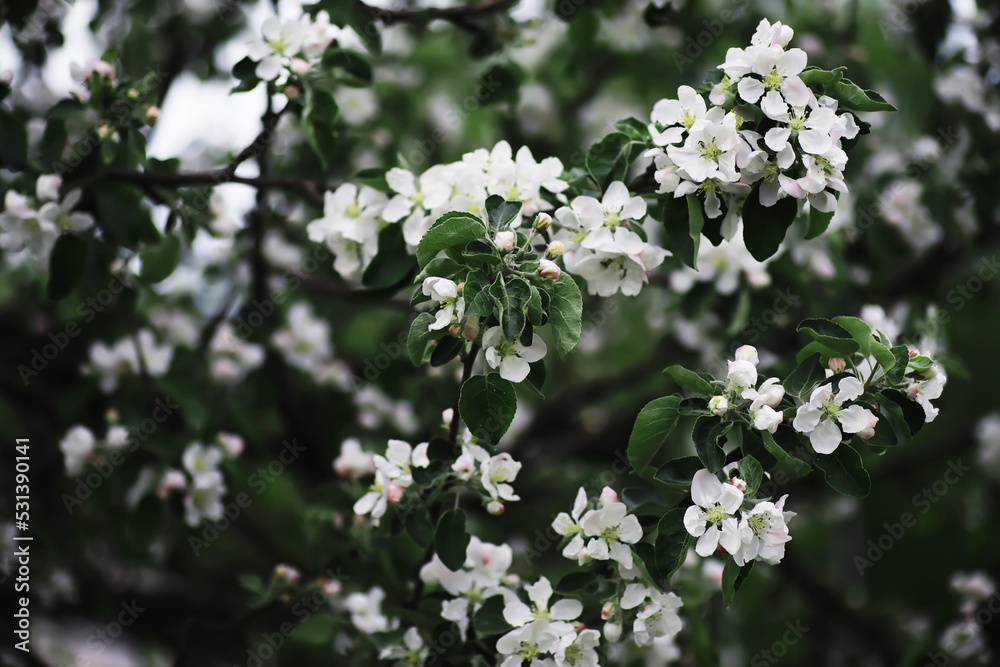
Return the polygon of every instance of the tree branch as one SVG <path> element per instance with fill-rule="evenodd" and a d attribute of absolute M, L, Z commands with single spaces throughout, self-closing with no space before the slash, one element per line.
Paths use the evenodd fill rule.
<path fill-rule="evenodd" d="M 407 23 L 413 25 L 423 26 L 433 20 L 444 20 L 468 31 L 475 32 L 479 31 L 478 26 L 470 22 L 469 19 L 485 16 L 505 10 L 516 4 L 519 0 L 486 0 L 473 4 L 453 7 L 410 9 L 387 10 L 371 6 L 362 0 L 355 0 L 355 8 L 388 25 L 395 23 Z"/>

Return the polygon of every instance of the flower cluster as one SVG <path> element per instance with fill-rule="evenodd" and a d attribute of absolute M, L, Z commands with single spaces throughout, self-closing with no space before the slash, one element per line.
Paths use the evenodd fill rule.
<path fill-rule="evenodd" d="M 307 302 L 297 302 L 289 308 L 287 315 L 287 327 L 280 329 L 274 333 L 271 340 L 274 347 L 281 351 L 288 364 L 312 376 L 320 383 L 332 382 L 343 386 L 343 378 L 350 373 L 342 363 L 333 359 L 333 348 L 331 342 L 331 328 L 328 322 L 317 317 Z"/>
<path fill-rule="evenodd" d="M 6 192 L 4 199 L 4 208 L 0 215 L 0 249 L 10 252 L 17 252 L 27 248 L 34 257 L 46 257 L 60 234 L 64 232 L 78 232 L 93 227 L 94 219 L 88 214 L 73 211 L 83 195 L 80 190 L 73 190 L 60 197 L 62 178 L 57 175 L 41 175 L 36 182 L 34 199 L 11 189 Z"/>
<path fill-rule="evenodd" d="M 160 377 L 168 371 L 174 354 L 174 346 L 169 343 L 158 344 L 155 334 L 150 329 L 141 329 L 133 336 L 128 336 L 109 346 L 100 342 L 93 344 L 89 352 L 89 362 L 82 368 L 83 372 L 99 377 L 101 389 L 106 393 L 114 391 L 117 386 L 118 378 L 127 372 L 137 374 L 144 371 L 151 377 Z"/>
<path fill-rule="evenodd" d="M 631 228 L 639 225 L 646 216 L 647 205 L 641 197 L 631 197 L 623 181 L 611 182 L 601 201 L 589 196 L 581 196 L 556 211 L 555 217 L 561 227 L 555 235 L 555 239 L 562 242 L 566 249 L 563 256 L 567 271 L 581 275 L 587 282 L 588 291 L 599 296 L 610 296 L 617 292 L 631 296 L 638 294 L 643 283 L 648 281 L 647 272 L 660 265 L 668 253 L 663 249 L 647 242 Z"/>
<path fill-rule="evenodd" d="M 774 433 L 783 420 L 783 413 L 775 409 L 784 398 L 785 392 L 777 377 L 770 377 L 757 386 L 759 357 L 758 352 L 753 346 L 745 345 L 735 350 L 734 359 L 728 362 L 726 392 L 709 399 L 709 408 L 715 415 L 720 416 L 732 409 L 745 405 L 751 424 L 758 430 Z"/>
<path fill-rule="evenodd" d="M 689 534 L 698 538 L 695 549 L 696 553 L 703 557 L 711 556 L 720 547 L 732 556 L 737 565 L 742 566 L 752 560 L 761 560 L 770 564 L 777 564 L 783 558 L 785 545 L 790 539 L 787 523 L 796 513 L 783 510 L 785 495 L 776 502 L 748 500 L 745 496 L 746 482 L 738 476 L 728 476 L 726 483 L 707 470 L 700 470 L 693 476 L 691 488 L 692 505 L 685 510 L 684 525 Z M 727 476 L 737 471 L 735 463 L 723 469 Z"/>
<path fill-rule="evenodd" d="M 466 430 L 461 442 L 461 453 L 451 467 L 457 479 L 474 489 L 480 496 L 484 505 L 491 514 L 496 515 L 502 514 L 505 508 L 503 503 L 521 500 L 510 484 L 514 480 L 523 465 L 506 452 L 492 456 L 482 447 L 476 444 L 470 433 Z"/>
<path fill-rule="evenodd" d="M 580 487 L 571 514 L 559 513 L 551 525 L 558 534 L 570 538 L 561 554 L 582 564 L 595 560 L 614 560 L 619 566 L 619 570 L 630 574 L 634 564 L 631 546 L 642 538 L 643 532 L 637 518 L 629 514 L 625 504 L 618 501 L 617 493 L 608 487 L 604 488 L 594 508 L 588 509 L 590 505 L 585 489 Z"/>
<path fill-rule="evenodd" d="M 99 443 L 89 428 L 82 425 L 77 425 L 71 428 L 60 442 L 59 447 L 63 454 L 66 474 L 72 477 L 82 473 L 85 465 L 89 460 L 97 458 L 99 449 L 107 450 L 113 457 L 115 451 L 124 448 L 128 443 L 129 431 L 123 426 L 115 424 L 110 426 L 103 441 Z"/>
<path fill-rule="evenodd" d="M 299 76 L 307 74 L 331 43 L 341 37 L 343 29 L 330 23 L 328 14 L 324 11 L 318 13 L 314 20 L 306 14 L 297 19 L 282 19 L 277 16 L 272 16 L 265 20 L 262 26 L 262 39 L 249 41 L 246 45 L 249 57 L 258 62 L 255 71 L 257 78 L 266 81 L 272 81 L 289 72 Z"/>
<path fill-rule="evenodd" d="M 739 203 L 759 181 L 759 203 L 768 208 L 785 196 L 808 201 L 817 211 L 830 212 L 837 208 L 833 191 L 846 192 L 842 174 L 848 160 L 840 140 L 854 138 L 860 130 L 852 113 L 837 114 L 837 101 L 825 96 L 817 98 L 800 77 L 807 64 L 807 54 L 799 48 L 786 49 L 794 30 L 778 22 L 772 25 L 766 19 L 761 21 L 747 49 L 731 48 L 721 69 L 726 73 L 709 95 L 710 106 L 691 86 L 680 86 L 676 99 L 662 99 L 653 108 L 650 129 L 657 147 L 646 154 L 654 159 L 659 192 L 679 197 L 698 192 L 704 199 L 705 215 L 712 220 L 726 214 L 721 227 L 724 238 L 733 238 L 737 230 Z M 749 116 L 766 119 L 770 127 L 764 135 L 740 128 Z M 737 99 L 746 106 L 734 109 Z"/>
<path fill-rule="evenodd" d="M 459 626 L 461 636 L 465 635 L 471 615 L 478 611 L 487 598 L 501 594 L 508 603 L 516 599 L 512 590 L 504 584 L 513 583 L 507 572 L 512 562 L 513 554 L 510 546 L 485 543 L 472 535 L 466 551 L 466 559 L 461 569 L 454 571 L 445 566 L 436 554 L 420 570 L 420 578 L 427 586 L 439 586 L 453 597 L 442 604 L 441 617 Z"/>
<path fill-rule="evenodd" d="M 411 467 L 426 467 L 430 464 L 427 454 L 428 443 L 421 443 L 414 447 L 405 441 L 397 440 L 388 440 L 386 455 L 373 455 L 375 481 L 369 488 L 368 492 L 356 502 L 353 509 L 355 514 L 362 515 L 370 514 L 376 522 L 384 515 L 389 505 L 399 503 L 406 489 L 413 484 Z M 349 451 L 351 459 L 359 463 L 344 464 L 344 468 L 354 477 L 358 473 L 365 472 L 359 452 Z"/>

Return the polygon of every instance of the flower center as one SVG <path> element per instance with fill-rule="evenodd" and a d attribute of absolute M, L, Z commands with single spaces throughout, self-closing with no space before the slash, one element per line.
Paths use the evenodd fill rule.
<path fill-rule="evenodd" d="M 524 641 L 521 641 L 515 655 L 519 655 L 524 660 L 533 660 L 538 657 L 539 653 L 538 644 Z"/>
<path fill-rule="evenodd" d="M 547 608 L 543 607 L 533 604 L 531 608 L 532 615 L 535 619 L 550 620 L 551 618 L 550 614 Z"/>
<path fill-rule="evenodd" d="M 764 81 L 765 87 L 769 90 L 779 90 L 783 84 L 784 78 L 777 70 L 774 66 L 770 73 L 765 76 Z"/>
<path fill-rule="evenodd" d="M 346 215 L 351 218 L 357 218 L 361 215 L 361 210 L 359 206 L 356 202 L 352 202 L 346 207 L 345 212 Z"/>
<path fill-rule="evenodd" d="M 618 526 L 611 526 L 604 528 L 600 534 L 601 539 L 607 543 L 611 543 L 619 540 Z"/>
<path fill-rule="evenodd" d="M 748 520 L 748 524 L 753 531 L 754 535 L 758 535 L 766 530 L 770 527 L 770 523 L 766 516 L 762 514 L 753 514 Z"/>
<path fill-rule="evenodd" d="M 701 149 L 700 156 L 704 159 L 716 162 L 723 152 L 722 150 L 718 148 L 714 139 L 713 139 L 708 142 L 698 142 Z"/>
<path fill-rule="evenodd" d="M 690 129 L 695 122 L 695 118 L 688 109 L 684 109 L 684 112 L 681 118 L 681 124 L 683 124 L 686 129 Z"/>
<path fill-rule="evenodd" d="M 704 516 L 706 521 L 717 526 L 721 526 L 722 522 L 729 516 L 721 507 L 717 501 L 711 507 L 704 509 Z"/>
<path fill-rule="evenodd" d="M 564 661 L 570 665 L 576 665 L 578 660 L 582 659 L 583 655 L 583 647 L 573 644 L 565 648 L 564 655 Z"/>

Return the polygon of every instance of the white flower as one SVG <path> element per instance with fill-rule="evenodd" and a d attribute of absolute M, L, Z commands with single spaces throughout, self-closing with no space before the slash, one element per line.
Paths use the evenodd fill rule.
<path fill-rule="evenodd" d="M 210 369 L 213 378 L 220 381 L 235 382 L 243 378 L 246 373 L 262 364 L 265 356 L 264 347 L 248 342 L 236 336 L 232 327 L 228 322 L 224 322 L 218 327 L 209 346 Z"/>
<path fill-rule="evenodd" d="M 662 99 L 654 105 L 651 118 L 654 124 L 662 125 L 665 129 L 661 132 L 656 129 L 655 125 L 650 127 L 654 145 L 661 146 L 679 143 L 683 138 L 684 131 L 689 129 L 707 113 L 707 106 L 703 98 L 692 87 L 684 85 L 677 89 L 678 99 Z"/>
<path fill-rule="evenodd" d="M 183 465 L 194 478 L 206 473 L 215 473 L 223 457 L 223 452 L 220 447 L 213 446 L 205 447 L 199 442 L 193 442 L 185 449 L 182 459 Z"/>
<path fill-rule="evenodd" d="M 699 538 L 694 551 L 705 558 L 715 552 L 719 544 L 729 553 L 734 553 L 740 546 L 737 521 L 733 515 L 740 508 L 745 494 L 734 485 L 722 483 L 713 473 L 703 469 L 695 473 L 692 481 L 691 494 L 694 504 L 687 508 L 683 520 L 685 527 L 690 534 Z"/>
<path fill-rule="evenodd" d="M 224 432 L 220 432 L 216 437 L 217 441 L 229 457 L 237 457 L 244 451 L 244 443 L 243 438 L 238 435 Z"/>
<path fill-rule="evenodd" d="M 511 631 L 497 640 L 496 649 L 505 658 L 499 667 L 519 667 L 527 660 L 529 665 L 544 664 L 541 659 L 547 654 L 552 653 L 556 650 L 559 643 L 559 635 L 551 628 L 549 620 L 539 619 Z"/>
<path fill-rule="evenodd" d="M 551 525 L 558 534 L 572 538 L 562 551 L 563 556 L 570 559 L 581 559 L 587 554 L 584 547 L 582 518 L 587 507 L 588 503 L 585 490 L 582 486 L 578 491 L 572 511 L 572 516 L 564 512 L 559 513 Z"/>
<path fill-rule="evenodd" d="M 417 628 L 411 627 L 405 633 L 403 638 L 404 646 L 397 645 L 384 648 L 379 652 L 379 658 L 383 660 L 390 659 L 400 660 L 399 665 L 422 665 L 429 654 L 429 649 L 425 644 Z"/>
<path fill-rule="evenodd" d="M 716 107 L 695 123 L 691 128 L 683 145 L 671 145 L 667 147 L 667 153 L 671 160 L 684 170 L 689 180 L 699 184 L 708 179 L 714 179 L 724 182 L 736 182 L 739 178 L 736 166 L 737 157 L 742 143 L 736 128 L 736 116 L 731 112 L 722 117 L 722 108 Z"/>
<path fill-rule="evenodd" d="M 126 446 L 128 441 L 129 432 L 127 428 L 121 425 L 114 425 L 109 428 L 105 437 L 104 445 L 111 449 L 120 449 Z"/>
<path fill-rule="evenodd" d="M 741 392 L 745 388 L 753 387 L 756 384 L 758 375 L 756 367 L 751 361 L 744 359 L 737 359 L 728 362 L 728 367 L 727 380 L 731 388 Z"/>
<path fill-rule="evenodd" d="M 749 409 L 751 413 L 754 413 L 763 407 L 769 407 L 773 408 L 779 405 L 784 396 L 785 390 L 779 383 L 779 379 L 775 377 L 771 377 L 764 381 L 758 389 L 755 389 L 751 386 L 742 391 L 741 397 L 752 401 Z"/>
<path fill-rule="evenodd" d="M 916 401 L 925 410 L 925 422 L 930 422 L 934 420 L 938 413 L 938 408 L 932 405 L 930 401 L 939 398 L 947 381 L 946 374 L 936 365 L 931 368 L 935 373 L 931 379 L 917 383 L 916 391 L 913 397 Z"/>
<path fill-rule="evenodd" d="M 760 502 L 751 510 L 743 513 L 739 526 L 740 539 L 742 543 L 739 549 L 732 554 L 736 564 L 742 566 L 752 559 L 758 559 L 773 565 L 779 563 L 784 554 L 785 543 L 791 540 L 787 526 L 787 521 L 794 517 L 795 513 L 782 510 L 787 494 L 774 503 L 768 502 Z"/>
<path fill-rule="evenodd" d="M 600 642 L 600 633 L 592 629 L 585 629 L 578 633 L 574 630 L 562 634 L 554 653 L 555 664 L 559 666 L 569 665 L 573 667 L 599 667 L 599 657 L 596 649 Z"/>
<path fill-rule="evenodd" d="M 757 103 L 765 92 L 779 96 L 791 106 L 802 107 L 807 104 L 812 94 L 799 77 L 807 63 L 807 54 L 796 47 L 785 52 L 781 47 L 765 47 L 752 50 L 751 73 L 759 75 L 761 80 L 747 76 L 741 79 L 737 87 L 740 97 L 751 104 Z"/>
<path fill-rule="evenodd" d="M 59 446 L 64 456 L 64 461 L 67 475 L 72 477 L 80 474 L 84 470 L 84 465 L 92 453 L 95 447 L 95 439 L 91 431 L 85 426 L 79 425 L 71 428 L 60 442 Z"/>
<path fill-rule="evenodd" d="M 355 479 L 367 474 L 372 474 L 375 470 L 373 454 L 363 451 L 358 440 L 353 438 L 349 438 L 342 442 L 340 453 L 333 463 L 333 467 L 337 474 Z"/>
<path fill-rule="evenodd" d="M 591 538 L 587 544 L 587 554 L 596 560 L 614 560 L 626 568 L 631 568 L 634 563 L 631 548 L 627 545 L 637 543 L 643 537 L 642 529 L 637 518 L 628 514 L 626 505 L 617 501 L 590 513 L 583 520 L 584 535 Z"/>
<path fill-rule="evenodd" d="M 41 201 L 54 201 L 59 199 L 59 193 L 62 183 L 61 177 L 57 175 L 41 175 L 36 182 L 36 197 Z"/>
<path fill-rule="evenodd" d="M 287 317 L 288 327 L 276 331 L 272 337 L 272 342 L 277 349 L 281 350 L 287 362 L 292 366 L 311 374 L 315 373 L 318 368 L 331 361 L 333 353 L 332 346 L 330 342 L 331 330 L 329 323 L 315 316 L 308 302 L 298 301 L 290 307 Z"/>
<path fill-rule="evenodd" d="M 795 430 L 808 434 L 814 450 L 821 454 L 830 454 L 836 450 L 843 437 L 841 430 L 846 433 L 857 433 L 870 427 L 871 414 L 859 405 L 842 406 L 848 401 L 854 400 L 863 394 L 864 386 L 857 378 L 849 377 L 841 380 L 838 386 L 839 390 L 835 396 L 830 384 L 815 388 L 811 394 L 809 402 L 798 407 L 793 423 Z"/>
<path fill-rule="evenodd" d="M 541 360 L 548 349 L 545 343 L 537 333 L 533 334 L 532 344 L 526 348 L 518 341 L 509 341 L 504 337 L 500 326 L 495 326 L 487 330 L 483 335 L 482 344 L 485 351 L 485 358 L 490 367 L 498 370 L 501 377 L 512 382 L 521 382 L 527 377 L 530 371 L 529 363 Z"/>
<path fill-rule="evenodd" d="M 481 482 L 484 488 L 493 500 L 499 500 L 518 501 L 520 497 L 513 493 L 513 488 L 506 482 L 513 482 L 522 466 L 520 462 L 515 461 L 509 453 L 501 453 L 480 464 L 481 476 Z"/>
<path fill-rule="evenodd" d="M 645 242 L 640 253 L 632 255 L 626 255 L 601 251 L 595 251 L 581 256 L 571 265 L 569 253 L 566 257 L 567 270 L 579 275 L 586 280 L 589 294 L 607 297 L 619 291 L 626 296 L 635 296 L 641 291 L 642 285 L 648 282 L 648 272 L 660 265 L 668 254 L 666 250 Z"/>
<path fill-rule="evenodd" d="M 753 427 L 762 431 L 767 431 L 773 434 L 777 429 L 783 420 L 783 413 L 775 410 L 771 407 L 767 405 L 763 405 L 753 413 Z"/>
<path fill-rule="evenodd" d="M 370 187 L 345 183 L 332 192 L 327 192 L 324 197 L 324 216 L 309 223 L 306 228 L 310 240 L 325 243 L 335 254 L 334 269 L 347 280 L 356 280 L 377 253 L 378 235 L 385 223 L 382 216 L 387 200 L 386 195 Z"/>
<path fill-rule="evenodd" d="M 511 626 L 521 627 L 537 619 L 564 621 L 572 621 L 579 617 L 583 610 L 582 604 L 579 600 L 569 599 L 558 600 L 549 608 L 549 601 L 553 593 L 553 589 L 548 579 L 543 576 L 534 584 L 525 586 L 529 599 L 533 603 L 531 607 L 514 596 L 509 599 L 503 611 L 504 618 Z"/>
<path fill-rule="evenodd" d="M 357 630 L 365 634 L 384 632 L 395 626 L 395 623 L 390 624 L 389 620 L 381 611 L 381 604 L 385 597 L 385 592 L 381 587 L 375 586 L 367 593 L 352 593 L 345 598 L 344 605 L 351 617 L 351 621 Z"/>
<path fill-rule="evenodd" d="M 196 527 L 206 518 L 213 521 L 223 518 L 224 507 L 221 499 L 226 490 L 222 474 L 215 470 L 208 470 L 194 475 L 190 488 L 184 500 L 185 510 L 185 519 L 189 526 Z"/>
<path fill-rule="evenodd" d="M 441 305 L 435 316 L 435 321 L 427 327 L 430 331 L 447 328 L 453 321 L 461 321 L 464 316 L 465 306 L 464 299 L 458 295 L 458 287 L 454 281 L 440 277 L 427 277 L 422 284 L 422 293 Z"/>
<path fill-rule="evenodd" d="M 259 61 L 255 73 L 258 78 L 267 81 L 275 80 L 280 73 L 283 65 L 283 58 L 291 58 L 298 54 L 305 40 L 309 20 L 307 16 L 296 20 L 282 20 L 276 16 L 270 16 L 262 25 L 263 40 L 246 42 L 247 52 L 251 59 Z"/>
<path fill-rule="evenodd" d="M 635 608 L 646 600 L 650 601 L 638 612 L 633 628 L 635 643 L 640 646 L 648 646 L 656 637 L 675 636 L 682 629 L 682 621 L 676 612 L 683 604 L 680 598 L 674 593 L 663 593 L 640 584 L 632 584 L 627 586 L 622 596 L 621 605 L 623 609 Z"/>
<path fill-rule="evenodd" d="M 387 204 L 383 213 L 385 220 L 391 223 L 406 219 L 403 224 L 404 238 L 408 245 L 415 248 L 435 218 L 428 219 L 427 213 L 445 204 L 451 196 L 452 188 L 446 167 L 436 165 L 425 172 L 418 178 L 408 171 L 398 168 L 391 169 L 386 175 L 386 180 L 390 188 L 397 193 Z"/>

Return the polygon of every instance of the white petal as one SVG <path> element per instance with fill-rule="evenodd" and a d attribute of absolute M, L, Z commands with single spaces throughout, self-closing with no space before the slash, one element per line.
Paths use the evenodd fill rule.
<path fill-rule="evenodd" d="M 837 417 L 845 433 L 857 433 L 867 428 L 869 420 L 869 414 L 862 406 L 854 404 L 844 410 L 840 411 Z"/>
<path fill-rule="evenodd" d="M 810 434 L 810 441 L 815 451 L 821 454 L 830 454 L 834 452 L 842 441 L 842 433 L 833 419 L 828 419 L 820 422 Z"/>
<path fill-rule="evenodd" d="M 692 500 L 698 505 L 702 507 L 706 507 L 717 501 L 722 490 L 722 483 L 714 474 L 705 469 L 695 472 L 692 482 L 691 491 Z"/>
<path fill-rule="evenodd" d="M 578 618 L 583 611 L 583 607 L 581 601 L 570 599 L 562 599 L 551 606 L 550 613 L 553 619 L 563 621 L 569 621 Z"/>
<path fill-rule="evenodd" d="M 518 599 L 507 604 L 503 611 L 503 615 L 508 624 L 515 627 L 521 627 L 535 619 L 529 607 Z"/>

